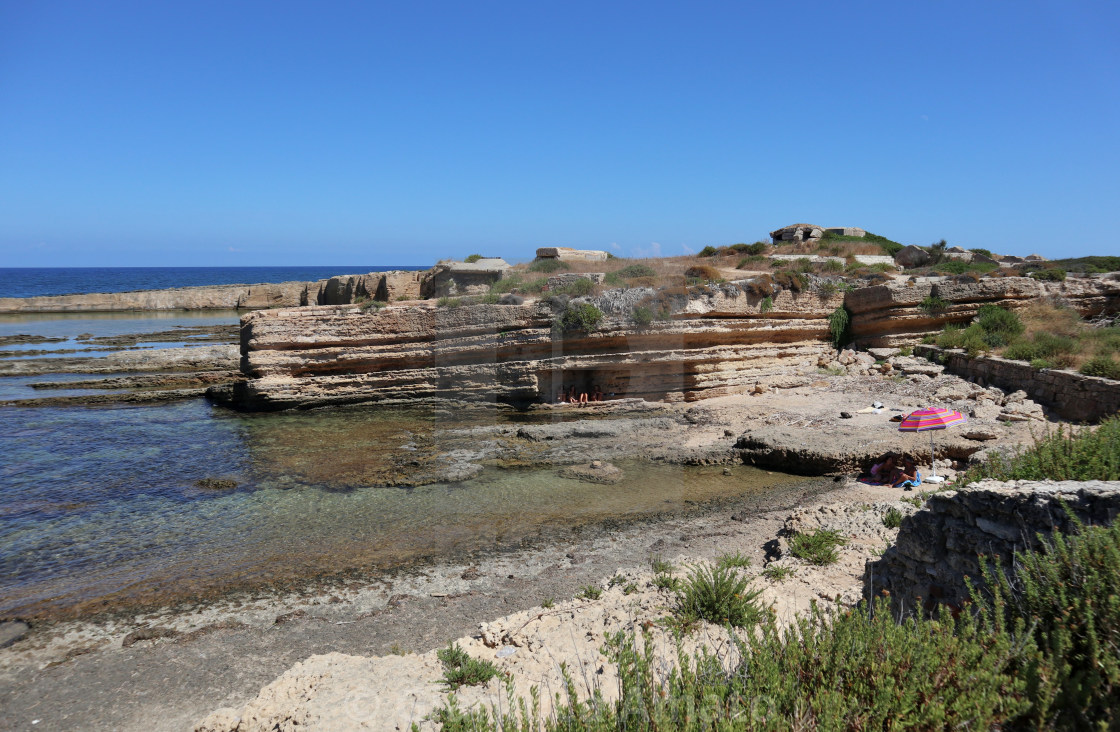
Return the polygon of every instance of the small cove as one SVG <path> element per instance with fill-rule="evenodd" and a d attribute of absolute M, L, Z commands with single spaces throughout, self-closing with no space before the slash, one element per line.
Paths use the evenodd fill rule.
<path fill-rule="evenodd" d="M 478 415 L 446 423 L 440 413 L 416 409 L 347 409 L 260 415 L 238 415 L 198 399 L 150 407 L 0 409 L 0 530 L 0 616 L 69 616 L 210 597 L 229 591 L 287 587 L 349 572 L 373 573 L 415 561 L 499 549 L 581 526 L 638 519 L 729 498 L 768 493 L 801 480 L 737 465 L 727 477 L 721 467 L 688 467 L 638 461 L 621 462 L 626 478 L 611 487 L 557 477 L 555 468 L 486 469 L 465 481 L 402 488 L 384 484 L 415 451 L 418 440 L 437 453 L 444 430 L 506 419 L 502 414 Z M 239 488 L 224 492 L 199 488 L 195 482 L 208 476 L 234 480 Z"/>

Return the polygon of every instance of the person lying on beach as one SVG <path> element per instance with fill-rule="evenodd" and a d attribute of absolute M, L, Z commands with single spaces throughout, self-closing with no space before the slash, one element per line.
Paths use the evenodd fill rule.
<path fill-rule="evenodd" d="M 902 463 L 894 482 L 892 483 L 893 487 L 902 487 L 906 490 L 910 490 L 914 487 L 921 485 L 922 479 L 920 472 L 917 470 L 915 460 L 909 456 L 904 456 Z"/>
<path fill-rule="evenodd" d="M 892 485 L 898 478 L 899 471 L 898 464 L 898 456 L 893 452 L 887 452 L 880 461 L 872 466 L 870 473 L 872 481 L 884 485 Z"/>

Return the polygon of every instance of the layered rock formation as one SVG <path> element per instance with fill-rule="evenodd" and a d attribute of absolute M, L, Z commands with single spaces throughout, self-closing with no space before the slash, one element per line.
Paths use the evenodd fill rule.
<path fill-rule="evenodd" d="M 607 316 L 594 332 L 553 332 L 556 302 L 530 301 L 524 304 L 435 307 L 433 303 L 376 309 L 347 306 L 272 310 L 249 314 L 242 319 L 242 371 L 250 379 L 231 395 L 216 395 L 248 409 L 278 409 L 361 402 L 401 401 L 429 397 L 513 402 L 552 401 L 560 387 L 589 391 L 597 384 L 609 398 L 634 397 L 679 401 L 744 391 L 762 378 L 778 376 L 794 366 L 812 367 L 828 347 L 828 314 L 840 304 L 840 297 L 781 291 L 772 296 L 772 311 L 761 313 L 761 298 L 733 284 L 669 293 L 635 290 L 607 293 L 593 301 Z M 640 325 L 633 321 L 633 307 L 642 301 L 675 312 L 671 320 Z"/>
<path fill-rule="evenodd" d="M 511 299 L 510 304 L 437 307 L 431 302 L 380 309 L 347 306 L 271 310 L 251 314 L 242 319 L 242 372 L 250 379 L 234 393 L 214 395 L 245 409 L 279 409 L 362 402 L 401 401 L 431 397 L 523 403 L 554 400 L 560 388 L 589 392 L 598 385 L 609 398 L 634 397 L 678 401 L 750 391 L 758 385 L 833 361 L 828 316 L 843 304 L 850 315 L 849 330 L 862 346 L 910 343 L 950 322 L 967 322 L 985 302 L 1017 307 L 1040 297 L 1061 297 L 1088 316 L 1120 308 L 1120 282 L 1099 278 L 1052 283 L 1023 278 L 991 278 L 978 281 L 896 282 L 845 293 L 773 291 L 765 313 L 762 291 L 750 281 L 690 288 L 612 290 L 584 302 L 592 303 L 606 316 L 591 333 L 554 331 L 564 302 Z M 640 310 L 670 318 L 641 324 Z M 944 307 L 928 308 L 929 299 L 945 303 Z"/>
<path fill-rule="evenodd" d="M 342 304 L 364 299 L 393 300 L 419 298 L 421 273 L 412 271 L 391 271 L 356 275 L 344 275 L 314 282 L 294 282 L 191 287 L 111 293 L 98 293 L 20 298 L 0 298 L 0 312 L 81 312 L 153 310 L 260 309 L 318 304 Z"/>
<path fill-rule="evenodd" d="M 1019 277 L 980 278 L 942 278 L 913 282 L 895 280 L 886 284 L 858 289 L 847 293 L 844 302 L 850 314 L 850 332 L 857 345 L 872 347 L 914 343 L 927 334 L 938 332 L 948 323 L 966 324 L 976 315 L 980 305 L 991 304 L 1013 309 L 1024 307 L 1032 301 L 1048 298 L 1060 301 L 1076 309 L 1084 318 L 1120 311 L 1120 280 L 1098 276 L 1051 282 Z"/>

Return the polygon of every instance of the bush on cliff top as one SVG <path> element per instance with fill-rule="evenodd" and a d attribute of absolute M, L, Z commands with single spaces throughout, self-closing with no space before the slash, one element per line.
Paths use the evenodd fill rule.
<path fill-rule="evenodd" d="M 589 303 L 576 303 L 568 306 L 558 320 L 560 328 L 564 331 L 591 332 L 597 328 L 603 317 L 602 310 Z"/>

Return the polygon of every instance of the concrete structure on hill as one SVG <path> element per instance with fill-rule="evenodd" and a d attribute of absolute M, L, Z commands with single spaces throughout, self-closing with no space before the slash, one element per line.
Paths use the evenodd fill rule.
<path fill-rule="evenodd" d="M 796 243 L 820 240 L 826 233 L 839 236 L 856 237 L 862 237 L 866 236 L 866 231 L 857 227 L 822 227 L 811 224 L 799 223 L 784 227 L 769 233 L 775 245 L 786 243 Z"/>
<path fill-rule="evenodd" d="M 511 266 L 501 258 L 482 258 L 472 262 L 464 262 L 445 260 L 440 262 L 425 273 L 420 288 L 423 298 L 486 294 L 489 290 L 491 285 L 504 277 L 509 273 Z"/>
<path fill-rule="evenodd" d="M 606 261 L 609 257 L 609 252 L 598 250 L 580 250 L 564 247 L 544 247 L 536 249 L 536 257 L 539 259 L 553 259 L 561 261 Z"/>

